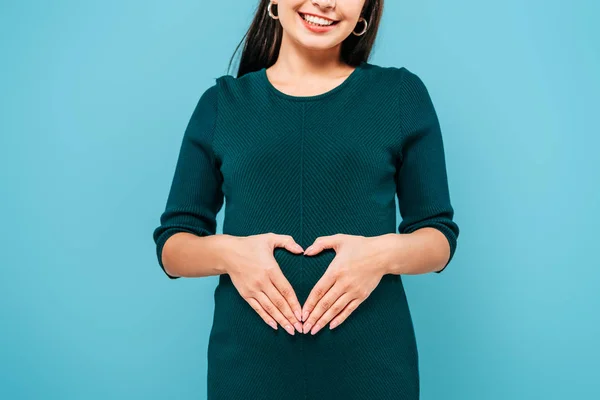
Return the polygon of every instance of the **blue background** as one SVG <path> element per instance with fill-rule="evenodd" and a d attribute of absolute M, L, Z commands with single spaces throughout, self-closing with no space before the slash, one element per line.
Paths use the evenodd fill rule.
<path fill-rule="evenodd" d="M 220 75 L 225 74 L 230 57 L 250 22 L 256 1 L 209 2 L 205 1 L 3 1 L 0 7 L 0 151 L 2 199 L 0 398 L 66 399 L 205 398 L 206 350 L 212 319 L 215 278 L 168 280 L 158 266 L 151 234 L 164 207 L 182 135 L 199 95 Z M 599 97 L 600 90 L 599 5 L 598 1 L 508 0 L 499 2 L 430 0 L 388 1 L 371 63 L 408 67 L 424 80 L 434 101 L 443 128 L 452 201 L 461 230 L 457 254 L 445 273 L 404 277 L 418 336 L 423 399 L 599 399 L 600 346 L 598 226 L 600 222 Z"/>

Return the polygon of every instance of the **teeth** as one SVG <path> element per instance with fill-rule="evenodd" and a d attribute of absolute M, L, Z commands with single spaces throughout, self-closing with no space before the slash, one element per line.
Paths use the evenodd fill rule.
<path fill-rule="evenodd" d="M 333 21 L 309 15 L 302 14 L 304 15 L 302 15 L 303 19 L 304 19 L 310 23 L 315 24 L 313 25 L 326 26 L 330 25 L 334 22 Z"/>

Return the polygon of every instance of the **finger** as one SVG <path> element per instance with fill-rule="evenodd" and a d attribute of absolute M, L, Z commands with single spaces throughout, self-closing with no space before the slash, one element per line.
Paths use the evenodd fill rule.
<path fill-rule="evenodd" d="M 330 329 L 332 329 L 339 325 L 346 320 L 346 319 L 358 306 L 362 301 L 360 299 L 356 298 L 354 300 L 350 301 L 340 313 L 332 320 L 330 325 Z"/>
<path fill-rule="evenodd" d="M 336 302 L 338 298 L 344 294 L 344 290 L 342 289 L 341 285 L 336 285 L 334 284 L 328 292 L 319 300 L 314 309 L 310 314 L 308 320 L 304 323 L 303 328 L 304 333 L 307 333 L 330 307 Z"/>
<path fill-rule="evenodd" d="M 341 295 L 326 311 L 317 321 L 312 329 L 311 334 L 313 335 L 317 333 L 320 329 L 326 325 L 337 315 L 338 315 L 353 298 L 347 291 Z"/>
<path fill-rule="evenodd" d="M 271 281 L 278 291 L 283 297 L 291 308 L 295 317 L 295 322 L 299 324 L 300 329 L 302 325 L 300 321 L 301 321 L 301 306 L 295 292 L 293 288 L 289 282 L 280 270 L 278 270 L 270 276 Z M 298 328 L 296 324 L 293 325 Z"/>
<path fill-rule="evenodd" d="M 290 252 L 299 253 L 303 252 L 304 250 L 298 243 L 297 244 L 291 235 L 272 234 L 272 243 L 273 247 L 282 247 L 290 251 Z"/>
<path fill-rule="evenodd" d="M 302 310 L 302 321 L 306 322 L 317 303 L 327 292 L 335 283 L 337 277 L 331 272 L 333 267 L 335 269 L 335 258 L 330 264 L 327 270 L 315 285 L 312 289 L 303 305 Z"/>
<path fill-rule="evenodd" d="M 302 324 L 296 318 L 290 306 L 287 301 L 273 284 L 269 284 L 264 290 L 265 294 L 268 296 L 271 301 L 284 316 L 289 323 L 293 325 L 301 333 Z"/>
<path fill-rule="evenodd" d="M 328 236 L 323 236 L 319 237 L 304 251 L 304 255 L 313 255 L 318 253 L 322 251 L 327 248 L 337 250 L 342 236 L 341 234 L 336 234 Z"/>
<path fill-rule="evenodd" d="M 278 329 L 277 323 L 264 309 L 261 305 L 255 298 L 251 297 L 245 299 L 250 305 L 266 323 L 276 330 Z"/>
<path fill-rule="evenodd" d="M 259 292 L 256 296 L 257 299 L 268 314 L 278 322 L 290 335 L 294 335 L 295 331 L 290 323 L 285 317 L 278 309 L 264 292 Z"/>

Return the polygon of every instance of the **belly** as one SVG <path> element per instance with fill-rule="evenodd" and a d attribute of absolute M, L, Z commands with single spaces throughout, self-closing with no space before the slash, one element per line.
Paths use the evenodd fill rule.
<path fill-rule="evenodd" d="M 418 394 L 418 356 L 413 325 L 402 282 L 399 276 L 385 275 L 378 286 L 341 325 L 331 331 L 327 325 L 314 335 L 298 333 L 290 335 L 281 327 L 275 330 L 265 323 L 234 287 L 229 276 L 222 274 L 215 292 L 215 310 L 208 350 L 209 386 L 216 390 L 226 390 L 230 399 L 243 393 L 245 398 L 280 398 L 304 399 L 340 397 L 351 399 L 373 398 L 373 385 L 383 385 L 379 399 L 395 393 L 395 400 L 402 393 Z M 276 249 L 274 255 L 284 274 L 290 282 L 302 304 L 335 255 L 334 251 L 327 251 L 311 257 L 293 254 L 283 249 Z M 264 397 L 256 382 L 269 381 L 268 393 L 275 397 Z M 331 388 L 331 394 L 325 394 L 323 388 Z"/>

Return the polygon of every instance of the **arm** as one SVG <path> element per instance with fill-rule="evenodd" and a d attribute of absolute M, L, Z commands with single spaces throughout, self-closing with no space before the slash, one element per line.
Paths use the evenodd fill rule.
<path fill-rule="evenodd" d="M 444 267 L 448 264 L 450 255 L 450 247 L 448 239 L 440 230 L 429 227 L 423 227 L 411 233 L 405 234 L 394 233 L 383 235 L 382 248 L 385 249 L 382 253 L 385 273 L 406 275 L 421 274 L 432 272 L 441 272 Z"/>
<path fill-rule="evenodd" d="M 181 277 L 199 277 L 217 275 L 226 273 L 226 269 L 222 257 L 227 251 L 230 245 L 231 235 L 217 234 L 203 236 L 199 236 L 185 232 L 176 232 L 169 236 L 163 247 L 161 264 L 165 273 L 169 278 L 174 279 Z"/>
<path fill-rule="evenodd" d="M 399 233 L 390 236 L 390 273 L 401 274 L 413 274 L 431 272 L 441 273 L 450 262 L 455 252 L 460 227 L 453 221 L 454 212 L 450 199 L 443 142 L 439 121 L 427 88 L 419 77 L 405 68 L 400 68 L 400 97 L 401 137 L 402 143 L 396 158 L 396 180 L 398 201 L 402 220 L 398 227 Z"/>
<path fill-rule="evenodd" d="M 212 140 L 217 118 L 217 85 L 215 84 L 203 93 L 192 114 L 182 139 L 179 155 L 165 209 L 160 218 L 160 225 L 152 232 L 156 248 L 158 263 L 169 278 L 215 275 L 223 272 L 220 256 L 224 244 L 230 237 L 226 235 L 216 235 L 216 216 L 223 204 L 222 179 L 212 148 Z"/>

